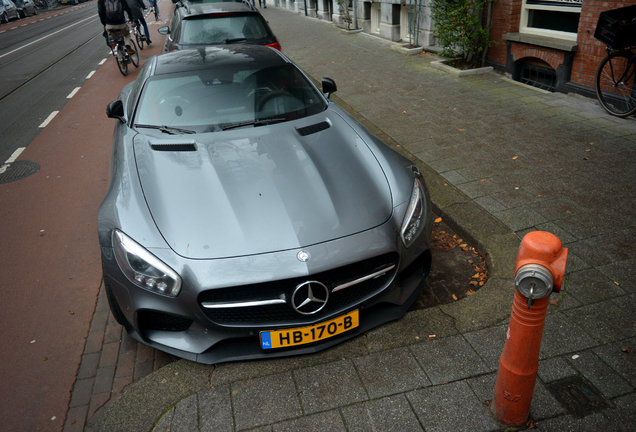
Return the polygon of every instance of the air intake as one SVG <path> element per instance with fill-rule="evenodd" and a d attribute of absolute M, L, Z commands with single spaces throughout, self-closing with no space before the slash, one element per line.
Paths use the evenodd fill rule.
<path fill-rule="evenodd" d="M 305 136 L 316 133 L 329 128 L 330 126 L 329 122 L 324 121 L 319 123 L 312 125 L 296 129 L 301 136 Z"/>

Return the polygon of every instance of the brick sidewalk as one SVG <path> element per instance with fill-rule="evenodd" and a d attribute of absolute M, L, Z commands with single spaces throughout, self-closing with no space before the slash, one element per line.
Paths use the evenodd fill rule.
<path fill-rule="evenodd" d="M 104 411 L 111 401 L 116 400 L 126 387 L 176 359 L 177 358 L 138 343 L 129 336 L 121 325 L 117 323 L 110 312 L 103 283 L 100 290 L 96 307 L 82 357 L 76 381 L 74 385 L 63 432 L 83 431 L 88 420 Z"/>

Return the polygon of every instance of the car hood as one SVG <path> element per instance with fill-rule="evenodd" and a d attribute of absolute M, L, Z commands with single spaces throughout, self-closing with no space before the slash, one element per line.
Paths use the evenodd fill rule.
<path fill-rule="evenodd" d="M 390 218 L 392 210 L 391 192 L 382 168 L 367 145 L 338 114 L 332 113 L 317 119 L 282 123 L 265 127 L 250 127 L 221 132 L 198 134 L 194 140 L 187 135 L 173 138 L 154 137 L 139 134 L 134 137 L 134 149 L 137 168 L 147 205 L 159 231 L 173 250 L 183 257 L 195 259 L 213 259 L 266 253 L 303 247 L 354 234 L 380 225 Z"/>

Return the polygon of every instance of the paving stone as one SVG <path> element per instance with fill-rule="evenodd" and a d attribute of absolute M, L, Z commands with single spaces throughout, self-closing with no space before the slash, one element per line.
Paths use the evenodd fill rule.
<path fill-rule="evenodd" d="M 564 378 L 576 375 L 577 371 L 571 367 L 568 361 L 563 357 L 556 357 L 539 361 L 538 376 L 545 383 L 549 383 Z"/>
<path fill-rule="evenodd" d="M 636 389 L 636 359 L 634 356 L 636 345 L 636 338 L 630 338 L 616 343 L 608 344 L 594 348 L 593 351 L 611 368 L 616 371 Z M 624 352 L 625 348 L 628 352 Z"/>
<path fill-rule="evenodd" d="M 488 369 L 481 358 L 464 338 L 460 335 L 425 342 L 411 346 L 411 350 L 433 384 L 439 384 L 448 382 L 487 372 Z"/>
<path fill-rule="evenodd" d="M 330 409 L 369 399 L 352 362 L 346 360 L 328 363 L 298 370 L 293 373 L 297 386 L 300 399 L 305 413 L 312 413 Z M 334 391 L 334 389 L 346 389 L 346 391 Z"/>
<path fill-rule="evenodd" d="M 600 343 L 624 339 L 628 337 L 636 335 L 635 316 L 633 308 L 629 311 L 618 307 L 616 299 L 612 299 L 564 311 L 564 315 L 574 323 L 583 329 Z M 623 303 L 626 297 L 621 297 Z"/>
<path fill-rule="evenodd" d="M 464 431 L 468 432 L 489 431 L 497 430 L 499 426 L 481 401 L 475 395 L 469 386 L 465 381 L 459 381 L 448 384 L 426 388 L 407 393 L 407 397 L 421 424 L 427 432 L 445 432 L 449 431 L 460 432 Z"/>
<path fill-rule="evenodd" d="M 604 362 L 592 351 L 588 350 L 580 353 L 579 357 L 570 360 L 570 364 L 576 369 L 608 399 L 623 395 L 634 391 L 634 388 Z"/>
<path fill-rule="evenodd" d="M 230 386 L 223 386 L 221 387 L 213 387 L 203 391 L 198 394 L 199 413 L 199 432 L 211 432 L 234 431 L 234 425 L 230 393 Z"/>
<path fill-rule="evenodd" d="M 84 430 L 88 409 L 88 405 L 84 405 L 76 407 L 70 408 L 66 415 L 65 423 L 64 425 L 63 432 L 83 432 Z"/>
<path fill-rule="evenodd" d="M 88 406 L 93 391 L 93 387 L 95 380 L 94 376 L 89 378 L 81 379 L 77 379 L 74 385 L 71 399 L 69 405 L 71 408 L 81 406 Z"/>
<path fill-rule="evenodd" d="M 100 358 L 100 352 L 92 352 L 94 353 L 84 354 L 82 358 L 77 378 L 81 379 L 93 377 L 95 376 Z"/>
<path fill-rule="evenodd" d="M 300 416 L 302 412 L 300 402 L 296 393 L 296 389 L 290 372 L 232 383 L 231 388 L 235 422 L 237 430 L 241 430 L 274 423 Z"/>
<path fill-rule="evenodd" d="M 464 337 L 481 357 L 484 361 L 489 371 L 496 371 L 499 366 L 499 360 L 503 351 L 506 339 L 507 324 L 503 326 L 489 327 L 479 331 L 466 333 Z"/>
<path fill-rule="evenodd" d="M 172 419 L 174 415 L 175 408 L 171 408 L 170 410 L 161 417 L 155 426 L 152 432 L 171 432 Z"/>
<path fill-rule="evenodd" d="M 549 358 L 568 353 L 583 350 L 598 345 L 598 342 L 584 332 L 577 326 L 568 320 L 558 312 L 547 316 L 545 322 L 539 358 L 544 359 Z"/>
<path fill-rule="evenodd" d="M 632 393 L 632 394 L 620 397 L 613 400 L 613 407 L 610 408 L 603 411 L 603 415 L 610 420 L 612 426 L 610 430 L 615 431 L 628 432 L 632 432 L 636 423 L 636 398 L 636 394 Z"/>
<path fill-rule="evenodd" d="M 175 406 L 170 428 L 170 432 L 190 432 L 198 430 L 198 415 L 197 396 L 196 394 L 182 400 Z"/>
<path fill-rule="evenodd" d="M 623 296 L 627 294 L 618 286 L 617 286 L 605 276 L 594 269 L 570 273 L 568 289 L 568 293 L 584 304 L 592 304 L 604 299 L 610 299 L 614 297 Z"/>
<path fill-rule="evenodd" d="M 115 370 L 115 366 L 106 366 L 108 367 L 99 368 L 95 377 L 95 381 L 93 389 L 93 394 L 104 393 L 110 393 L 112 386 L 114 375 Z"/>
<path fill-rule="evenodd" d="M 325 412 L 311 415 L 273 425 L 273 432 L 295 432 L 299 431 L 308 432 L 316 432 L 331 431 L 336 432 L 340 431 L 345 432 L 347 431 L 343 422 L 342 418 L 337 410 Z"/>
<path fill-rule="evenodd" d="M 539 421 L 535 424 L 538 432 L 588 432 L 609 431 L 611 424 L 601 413 L 595 413 L 581 418 L 577 418 L 569 415 L 556 417 L 551 419 L 547 419 Z"/>
<path fill-rule="evenodd" d="M 370 397 L 375 398 L 411 390 L 421 387 L 427 386 L 431 384 L 413 356 L 408 349 L 405 347 L 353 359 L 355 366 Z"/>
<path fill-rule="evenodd" d="M 404 394 L 384 398 L 351 405 L 341 409 L 347 428 L 349 432 L 383 431 L 390 432 L 417 431 L 424 431 L 413 411 Z"/>

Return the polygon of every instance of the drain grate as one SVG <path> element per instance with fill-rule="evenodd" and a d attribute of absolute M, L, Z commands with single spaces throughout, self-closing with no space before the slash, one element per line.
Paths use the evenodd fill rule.
<path fill-rule="evenodd" d="M 40 167 L 37 163 L 31 161 L 25 160 L 20 160 L 7 165 L 5 172 L 0 173 L 0 184 L 8 183 L 20 180 L 29 176 L 39 171 Z"/>
<path fill-rule="evenodd" d="M 581 376 L 577 375 L 568 377 L 547 384 L 547 388 L 571 415 L 581 418 L 593 412 L 599 411 L 609 406 L 599 391 L 590 383 Z"/>

